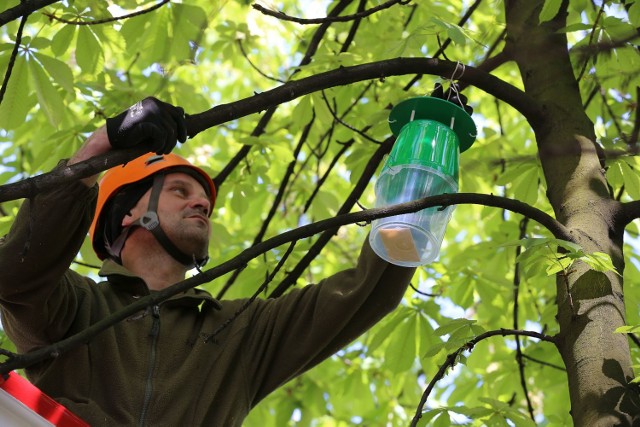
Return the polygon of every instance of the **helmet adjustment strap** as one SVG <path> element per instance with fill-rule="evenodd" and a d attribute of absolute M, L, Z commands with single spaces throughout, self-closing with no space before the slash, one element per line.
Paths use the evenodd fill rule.
<path fill-rule="evenodd" d="M 180 263 L 186 266 L 200 266 L 204 264 L 208 257 L 204 259 L 198 260 L 193 255 L 189 256 L 178 248 L 168 237 L 160 225 L 160 221 L 157 212 L 160 194 L 164 183 L 165 174 L 155 174 L 153 182 L 147 210 L 140 218 L 132 223 L 132 226 L 137 225 L 142 227 L 151 232 L 156 239 L 167 253 Z"/>

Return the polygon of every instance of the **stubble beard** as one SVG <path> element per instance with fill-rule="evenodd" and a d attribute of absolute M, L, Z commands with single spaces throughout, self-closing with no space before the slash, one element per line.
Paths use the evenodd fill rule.
<path fill-rule="evenodd" d="M 202 259 L 208 257 L 208 249 L 210 237 L 210 224 L 205 225 L 200 222 L 186 217 L 178 221 L 173 229 L 170 238 L 178 248 L 179 248 L 186 254 L 195 256 L 196 259 Z"/>

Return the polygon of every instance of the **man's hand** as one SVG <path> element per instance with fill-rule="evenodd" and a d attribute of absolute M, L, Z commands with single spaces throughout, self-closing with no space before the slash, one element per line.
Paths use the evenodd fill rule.
<path fill-rule="evenodd" d="M 441 83 L 436 83 L 433 91 L 429 96 L 440 98 L 448 101 L 462 108 L 470 115 L 473 113 L 473 108 L 467 105 L 467 97 L 461 94 L 459 86 L 457 83 L 453 83 L 445 92 Z"/>
<path fill-rule="evenodd" d="M 106 125 L 109 142 L 113 148 L 128 148 L 140 144 L 148 145 L 150 151 L 160 154 L 167 154 L 172 151 L 178 141 L 185 142 L 187 138 L 187 131 L 184 111 L 183 109 L 161 101 L 153 97 L 148 97 L 137 103 L 122 113 L 106 120 Z"/>

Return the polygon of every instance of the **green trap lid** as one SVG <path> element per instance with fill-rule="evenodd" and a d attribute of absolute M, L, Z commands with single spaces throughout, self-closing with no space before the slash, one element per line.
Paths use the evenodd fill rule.
<path fill-rule="evenodd" d="M 476 138 L 477 130 L 474 122 L 470 115 L 461 107 L 443 99 L 429 96 L 416 97 L 405 100 L 396 105 L 392 110 L 389 117 L 389 125 L 394 135 L 398 136 L 404 125 L 414 120 L 431 120 L 439 122 L 451 128 L 456 134 L 459 140 L 460 152 L 463 152 L 472 146 Z"/>

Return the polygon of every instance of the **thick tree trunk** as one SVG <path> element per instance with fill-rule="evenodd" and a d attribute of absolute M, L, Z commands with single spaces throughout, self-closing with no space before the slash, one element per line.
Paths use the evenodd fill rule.
<path fill-rule="evenodd" d="M 535 133 L 548 190 L 547 194 L 558 220 L 570 228 L 572 234 L 587 252 L 605 252 L 611 256 L 620 275 L 624 267 L 622 252 L 622 227 L 614 222 L 620 205 L 610 197 L 594 134 L 593 125 L 585 113 L 569 57 L 565 34 L 556 30 L 565 26 L 566 1 L 557 17 L 551 22 L 540 24 L 538 17 L 544 0 L 506 0 L 507 48 L 518 64 L 526 92 L 542 106 L 546 114 L 545 119 L 531 124 Z M 584 264 L 557 278 L 558 321 L 560 326 L 558 348 L 566 365 L 570 392 L 572 418 L 576 426 L 630 426 L 640 422 L 637 391 L 628 385 L 633 376 L 628 342 L 625 335 L 613 333 L 616 328 L 625 324 L 625 311 L 621 276 L 611 273 L 604 274 L 591 271 Z"/>

